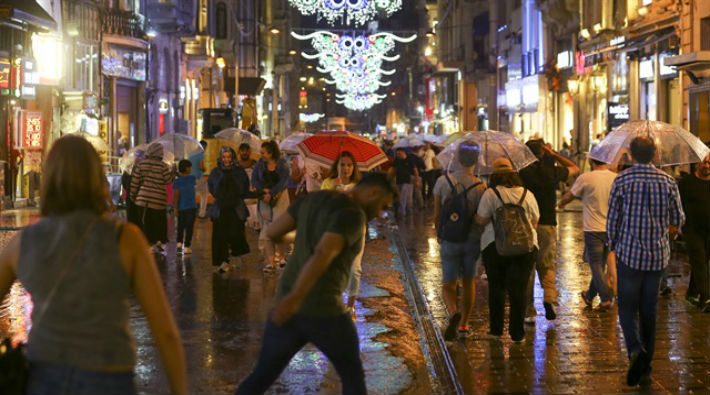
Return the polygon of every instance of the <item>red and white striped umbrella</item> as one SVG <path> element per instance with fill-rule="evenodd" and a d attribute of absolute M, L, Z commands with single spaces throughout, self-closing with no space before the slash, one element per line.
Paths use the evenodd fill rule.
<path fill-rule="evenodd" d="M 347 151 L 353 154 L 358 167 L 362 171 L 368 171 L 388 161 L 387 157 L 380 147 L 371 140 L 365 137 L 346 131 L 322 131 L 304 140 L 297 145 L 297 150 L 307 161 L 311 161 L 328 168 L 337 159 L 341 152 Z"/>

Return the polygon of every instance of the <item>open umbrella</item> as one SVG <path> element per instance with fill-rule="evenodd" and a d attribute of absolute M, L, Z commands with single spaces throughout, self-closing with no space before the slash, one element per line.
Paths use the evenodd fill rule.
<path fill-rule="evenodd" d="M 135 162 L 137 156 L 143 157 L 148 148 L 150 144 L 142 144 L 132 148 L 124 153 L 123 155 L 119 160 L 119 167 L 122 172 L 128 172 L 130 173 Z M 175 158 L 172 152 L 164 150 L 163 161 L 169 165 L 173 164 Z"/>
<path fill-rule="evenodd" d="M 477 131 L 467 133 L 448 145 L 437 155 L 437 159 L 441 164 L 443 168 L 452 171 L 459 169 L 458 161 L 455 160 L 456 154 L 460 145 L 464 143 L 475 143 L 479 145 L 481 149 L 476 169 L 476 174 L 481 175 L 487 175 L 492 174 L 493 166 L 493 162 L 499 158 L 508 158 L 516 172 L 528 166 L 537 160 L 537 159 L 527 146 L 521 141 L 517 139 L 510 133 L 494 131 Z"/>
<path fill-rule="evenodd" d="M 466 135 L 466 132 L 458 132 L 448 135 L 443 135 L 441 140 L 440 141 L 442 146 L 446 147 L 447 146 L 458 139 Z"/>
<path fill-rule="evenodd" d="M 171 134 L 165 134 L 150 143 L 156 142 L 162 144 L 165 152 L 170 152 L 176 159 L 186 159 L 195 154 L 203 151 L 203 149 L 199 142 L 193 137 L 183 134 L 169 133 Z"/>
<path fill-rule="evenodd" d="M 67 134 L 78 136 L 83 138 L 87 140 L 94 148 L 98 153 L 104 152 L 108 152 L 110 149 L 108 145 L 105 140 L 98 136 L 90 134 L 86 132 L 76 132 L 72 133 Z"/>
<path fill-rule="evenodd" d="M 427 133 L 428 134 L 424 134 L 418 135 L 423 141 L 438 145 L 442 145 L 443 138 L 448 137 L 445 135 L 438 135 Z"/>
<path fill-rule="evenodd" d="M 345 131 L 322 131 L 304 140 L 297 145 L 298 152 L 308 161 L 314 162 L 321 166 L 328 167 L 332 164 L 343 151 L 348 151 L 353 154 L 358 167 L 362 171 L 368 171 L 388 161 L 387 157 L 378 145 L 371 140 L 359 135 Z"/>
<path fill-rule="evenodd" d="M 630 143 L 637 136 L 649 136 L 654 140 L 657 151 L 652 163 L 657 166 L 667 166 L 680 165 L 699 162 L 710 153 L 710 149 L 697 137 L 681 127 L 657 121 L 637 120 L 624 123 L 613 131 L 591 150 L 587 157 L 615 166 L 621 164 L 633 164 L 630 153 Z"/>
<path fill-rule="evenodd" d="M 399 139 L 394 145 L 394 148 L 411 148 L 425 145 L 424 141 L 416 135 L 409 135 Z"/>
<path fill-rule="evenodd" d="M 245 130 L 240 129 L 236 128 L 227 128 L 215 134 L 213 137 L 221 139 L 229 140 L 235 143 L 237 148 L 240 144 L 246 143 L 250 145 L 252 152 L 260 153 L 262 141 L 254 134 Z"/>
<path fill-rule="evenodd" d="M 288 135 L 279 145 L 280 149 L 285 152 L 290 153 L 296 153 L 297 149 L 296 147 L 298 143 L 309 137 L 313 135 L 312 133 L 298 132 Z"/>

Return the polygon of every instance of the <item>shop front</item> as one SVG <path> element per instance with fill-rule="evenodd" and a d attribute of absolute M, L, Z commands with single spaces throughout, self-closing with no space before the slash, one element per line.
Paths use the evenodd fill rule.
<path fill-rule="evenodd" d="M 510 130 L 515 136 L 523 141 L 534 139 L 541 139 L 556 146 L 558 142 L 558 136 L 552 112 L 554 107 L 549 102 L 549 97 L 546 77 L 540 73 L 525 78 L 510 80 L 506 84 L 505 100 L 509 115 Z"/>
<path fill-rule="evenodd" d="M 120 151 L 149 141 L 151 137 L 146 134 L 146 126 L 145 84 L 147 69 L 147 54 L 148 44 L 143 40 L 121 36 L 104 35 L 102 40 L 101 71 L 103 78 L 103 95 L 111 99 L 102 113 L 109 114 L 107 127 L 105 133 L 99 132 L 101 137 L 105 139 L 113 155 L 117 155 Z"/>

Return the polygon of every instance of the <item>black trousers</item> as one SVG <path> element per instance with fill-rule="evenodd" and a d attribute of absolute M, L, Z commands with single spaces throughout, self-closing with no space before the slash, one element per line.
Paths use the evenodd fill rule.
<path fill-rule="evenodd" d="M 500 256 L 496 250 L 495 243 L 491 243 L 482 251 L 482 257 L 488 278 L 489 298 L 489 317 L 491 334 L 502 335 L 504 319 L 506 292 L 508 295 L 510 304 L 509 323 L 509 334 L 513 340 L 519 340 L 525 337 L 524 322 L 527 304 L 527 284 L 537 256 L 537 250 L 524 255 L 512 256 Z"/>
<path fill-rule="evenodd" d="M 694 297 L 699 296 L 701 303 L 710 299 L 710 271 L 709 267 L 710 253 L 710 236 L 697 232 L 684 230 L 683 237 L 685 241 L 691 270 L 687 296 Z"/>
<path fill-rule="evenodd" d="M 148 241 L 151 245 L 158 242 L 167 243 L 167 220 L 166 209 L 154 209 L 143 207 L 138 207 L 139 211 L 142 214 L 140 218 L 141 222 L 141 228 Z"/>
<path fill-rule="evenodd" d="M 250 249 L 245 236 L 245 221 L 238 218 L 235 210 L 231 209 L 221 209 L 219 217 L 213 218 L 212 241 L 212 264 L 217 267 L 222 263 L 228 261 L 231 249 L 231 256 L 240 256 L 249 253 Z"/>
<path fill-rule="evenodd" d="M 194 209 L 180 210 L 178 211 L 177 226 L 177 243 L 184 243 L 184 246 L 190 247 L 193 235 L 195 221 L 197 212 L 197 208 L 192 208 Z"/>
<path fill-rule="evenodd" d="M 441 173 L 440 169 L 433 169 L 425 172 L 424 175 L 422 185 L 422 189 L 423 195 L 425 199 L 430 199 L 433 195 L 433 191 L 437 180 Z"/>

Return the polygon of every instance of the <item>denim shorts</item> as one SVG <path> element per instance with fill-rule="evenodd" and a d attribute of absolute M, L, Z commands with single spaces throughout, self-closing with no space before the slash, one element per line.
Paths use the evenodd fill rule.
<path fill-rule="evenodd" d="M 442 282 L 455 282 L 459 276 L 466 278 L 473 278 L 476 274 L 476 264 L 480 255 L 480 242 L 476 240 L 467 241 L 462 243 L 455 243 L 442 240 L 440 247 L 440 252 L 442 268 Z"/>
<path fill-rule="evenodd" d="M 41 362 L 30 362 L 30 369 L 29 380 L 26 394 L 103 394 L 109 395 L 116 394 L 125 394 L 129 395 L 136 394 L 133 371 L 96 371 L 81 369 L 63 365 Z"/>

